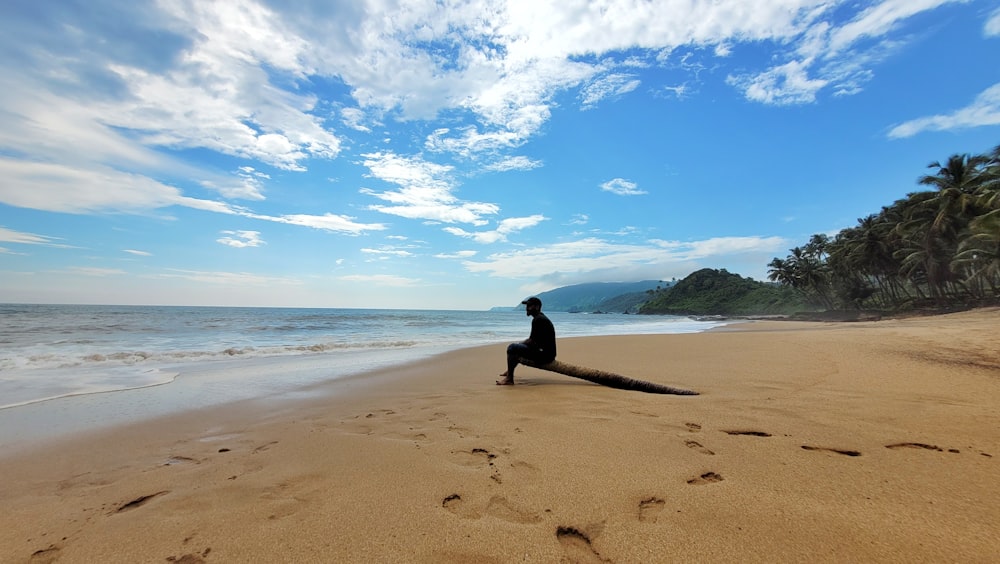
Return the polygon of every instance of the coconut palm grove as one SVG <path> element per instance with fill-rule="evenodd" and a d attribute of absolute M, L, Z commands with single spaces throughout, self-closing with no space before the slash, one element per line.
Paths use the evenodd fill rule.
<path fill-rule="evenodd" d="M 773 259 L 769 264 L 769 279 L 797 290 L 811 303 L 828 310 L 861 309 L 900 311 L 919 309 L 951 309 L 1000 304 L 1000 145 L 987 154 L 955 154 L 943 162 L 933 162 L 929 166 L 933 173 L 920 176 L 918 182 L 924 188 L 890 204 L 834 235 L 815 234 L 804 245 L 791 249 L 787 257 Z"/>

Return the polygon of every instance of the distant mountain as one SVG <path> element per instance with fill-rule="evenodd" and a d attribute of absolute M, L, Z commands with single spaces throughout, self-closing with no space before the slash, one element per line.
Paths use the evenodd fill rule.
<path fill-rule="evenodd" d="M 558 312 L 593 312 L 598 311 L 610 313 L 634 312 L 638 310 L 638 306 L 650 298 L 649 291 L 670 287 L 674 282 L 650 280 L 635 282 L 587 283 L 567 286 L 536 294 L 543 303 L 543 311 Z M 518 309 L 524 306 L 515 306 L 511 308 L 497 307 L 492 310 Z"/>

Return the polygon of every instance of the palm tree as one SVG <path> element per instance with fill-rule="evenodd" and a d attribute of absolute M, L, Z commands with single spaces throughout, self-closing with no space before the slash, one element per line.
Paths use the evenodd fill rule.
<path fill-rule="evenodd" d="M 930 295 L 939 302 L 957 293 L 956 285 L 962 282 L 951 269 L 952 260 L 958 251 L 958 246 L 961 236 L 978 209 L 978 191 L 984 179 L 984 170 L 990 159 L 982 155 L 972 156 L 965 154 L 951 156 L 943 166 L 940 162 L 932 162 L 928 168 L 937 169 L 937 174 L 921 176 L 918 183 L 934 187 L 935 191 L 921 192 L 909 195 L 905 213 L 906 220 L 898 227 L 904 238 L 904 247 L 897 252 L 897 257 L 901 260 L 904 272 L 917 284 L 921 277 L 927 285 Z"/>
<path fill-rule="evenodd" d="M 985 291 L 986 285 L 990 288 L 992 295 L 996 297 L 1000 288 L 1000 209 L 996 209 L 973 220 L 970 225 L 971 234 L 961 243 L 953 263 L 956 268 L 966 272 L 972 290 L 977 298 L 984 298 L 988 297 Z"/>
<path fill-rule="evenodd" d="M 796 287 L 794 271 L 793 266 L 790 261 L 783 260 L 778 258 L 773 258 L 768 265 L 768 280 L 792 287 Z"/>
<path fill-rule="evenodd" d="M 865 302 L 898 307 L 915 297 L 922 299 L 929 296 L 939 303 L 968 297 L 997 299 L 1000 286 L 1000 145 L 987 155 L 953 155 L 943 164 L 936 162 L 929 164 L 935 173 L 919 177 L 918 183 L 933 189 L 909 194 L 876 214 L 858 220 L 858 226 L 842 230 L 832 241 L 824 235 L 814 235 L 804 247 L 795 247 L 785 259 L 774 258 L 769 265 L 768 279 L 793 287 L 831 307 L 835 297 L 860 307 Z"/>

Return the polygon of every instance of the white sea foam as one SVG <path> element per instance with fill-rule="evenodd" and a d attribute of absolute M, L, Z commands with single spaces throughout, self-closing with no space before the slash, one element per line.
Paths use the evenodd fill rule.
<path fill-rule="evenodd" d="M 171 372 L 153 368 L 140 370 L 116 369 L 75 371 L 72 375 L 66 374 L 59 370 L 39 370 L 32 373 L 31 378 L 22 378 L 0 377 L 0 409 L 15 407 L 60 398 L 151 387 L 170 383 L 178 376 L 179 372 Z"/>
<path fill-rule="evenodd" d="M 406 362 L 440 352 L 470 346 L 523 340 L 531 325 L 522 312 L 484 312 L 246 308 L 204 308 L 0 305 L 0 439 L 55 429 L 44 404 L 58 402 L 59 411 L 79 413 L 71 426 L 87 427 L 240 400 L 288 394 L 310 384 Z M 560 338 L 577 336 L 698 332 L 725 324 L 720 321 L 698 321 L 682 317 L 573 314 L 550 313 Z M 24 421 L 39 423 L 24 428 Z"/>

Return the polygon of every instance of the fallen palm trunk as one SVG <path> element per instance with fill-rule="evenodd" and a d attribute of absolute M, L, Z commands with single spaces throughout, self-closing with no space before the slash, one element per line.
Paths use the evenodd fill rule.
<path fill-rule="evenodd" d="M 617 374 L 585 367 L 581 367 L 556 360 L 545 364 L 536 364 L 521 357 L 520 363 L 540 369 L 578 378 L 597 384 L 614 388 L 651 393 L 683 395 L 699 395 L 696 391 L 682 389 L 656 383 L 635 379 Z"/>

